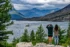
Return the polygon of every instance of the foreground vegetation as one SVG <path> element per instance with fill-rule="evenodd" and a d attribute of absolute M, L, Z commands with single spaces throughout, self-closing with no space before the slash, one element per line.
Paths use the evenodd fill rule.
<path fill-rule="evenodd" d="M 41 42 L 48 44 L 48 39 L 45 37 L 47 37 L 47 33 L 46 35 L 45 32 L 42 26 L 43 25 L 40 25 L 37 30 L 38 31 L 33 32 L 35 31 L 33 29 L 30 34 L 28 34 L 28 30 L 26 29 L 25 29 L 23 34 L 20 38 L 16 39 L 15 38 L 12 44 L 13 47 L 15 47 L 17 43 L 22 42 L 32 42 L 33 46 L 34 45 L 37 43 L 43 43 Z M 70 45 L 70 35 L 69 37 L 70 33 L 69 35 L 70 31 L 70 23 L 69 26 L 66 32 L 66 30 L 62 30 L 59 26 L 59 45 L 64 45 L 62 46 L 66 47 Z M 54 38 L 52 44 L 55 45 L 54 42 Z"/>
<path fill-rule="evenodd" d="M 10 5 L 9 0 L 0 0 L 0 47 L 6 47 L 7 43 L 7 41 L 8 37 L 9 39 L 8 34 L 13 34 L 12 31 L 8 31 L 7 32 L 6 27 L 12 24 L 12 22 L 10 22 L 10 17 L 11 19 L 9 12 L 12 8 L 11 3 Z"/>
<path fill-rule="evenodd" d="M 32 42 L 33 46 L 34 45 L 37 43 L 43 43 L 41 42 L 46 43 L 48 44 L 48 40 L 47 37 L 46 39 L 47 35 L 44 30 L 41 24 L 40 26 L 39 26 L 37 30 L 37 31 L 32 30 L 30 34 L 28 34 L 28 30 L 26 28 L 24 31 L 23 35 L 19 38 L 16 39 L 14 38 L 12 43 L 9 44 L 8 42 L 7 44 L 8 34 L 13 34 L 12 31 L 8 31 L 7 32 L 6 27 L 12 24 L 12 22 L 10 22 L 10 17 L 11 19 L 9 12 L 12 8 L 11 3 L 10 5 L 9 0 L 0 0 L 0 47 L 16 47 L 16 44 L 20 42 Z M 62 45 L 66 47 L 69 45 L 70 45 L 70 24 L 69 22 L 69 26 L 66 32 L 66 30 L 61 30 L 63 29 L 59 28 L 59 45 Z M 52 43 L 53 45 L 54 43 L 54 38 Z"/>

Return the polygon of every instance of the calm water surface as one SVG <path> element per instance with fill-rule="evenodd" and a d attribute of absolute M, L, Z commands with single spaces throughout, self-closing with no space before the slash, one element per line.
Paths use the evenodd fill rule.
<path fill-rule="evenodd" d="M 48 24 L 52 24 L 54 26 L 56 24 L 57 24 L 63 29 L 67 29 L 68 27 L 68 22 L 55 22 L 43 21 L 14 21 L 14 24 L 8 27 L 8 30 L 12 30 L 14 34 L 12 35 L 8 35 L 10 36 L 8 42 L 10 42 L 14 39 L 12 38 L 19 38 L 21 35 L 22 37 L 22 35 L 24 31 L 24 29 L 28 29 L 28 33 L 32 32 L 31 31 L 31 30 L 35 30 L 33 31 L 36 32 L 37 28 L 42 24 L 43 27 L 45 32 L 46 32 L 47 35 L 47 31 L 46 27 Z M 30 26 L 25 26 L 28 25 Z"/>

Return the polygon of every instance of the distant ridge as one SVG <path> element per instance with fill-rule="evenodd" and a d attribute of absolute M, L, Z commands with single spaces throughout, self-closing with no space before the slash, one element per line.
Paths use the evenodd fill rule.
<path fill-rule="evenodd" d="M 14 14 L 11 14 L 11 20 L 22 20 L 24 17 L 25 16 L 13 8 L 11 11 L 14 11 Z"/>
<path fill-rule="evenodd" d="M 70 13 L 70 4 L 68 5 L 62 9 L 59 10 L 55 12 L 51 13 L 47 15 L 45 15 L 45 17 L 52 16 L 56 16 L 68 14 Z"/>
<path fill-rule="evenodd" d="M 70 4 L 68 5 L 62 9 L 60 9 L 60 10 L 50 14 L 43 16 L 49 18 L 48 20 L 51 20 L 49 19 L 54 18 L 56 20 L 54 17 L 55 17 L 59 16 L 57 17 L 61 16 L 62 17 L 64 15 L 68 16 L 66 15 L 70 14 Z M 57 21 L 58 21 L 58 20 L 57 19 Z"/>
<path fill-rule="evenodd" d="M 66 15 L 69 15 L 70 17 L 70 4 L 68 5 L 62 9 L 59 10 L 55 12 L 49 14 L 41 17 L 36 17 L 38 18 L 35 17 L 34 19 L 34 17 L 27 20 L 34 20 L 34 22 L 36 18 L 37 21 L 52 21 L 54 17 L 54 20 L 59 21 L 58 20 L 60 21 L 65 19 L 59 19 L 58 18 L 60 15 L 60 18 L 65 18 L 65 16 L 69 17 Z M 68 18 L 67 18 L 68 20 L 70 19 Z M 57 17 L 57 20 L 56 19 Z"/>

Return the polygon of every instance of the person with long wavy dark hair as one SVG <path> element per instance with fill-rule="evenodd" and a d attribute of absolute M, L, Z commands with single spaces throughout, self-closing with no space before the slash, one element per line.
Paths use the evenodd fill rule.
<path fill-rule="evenodd" d="M 59 28 L 57 24 L 56 24 L 54 28 L 54 40 L 56 45 L 58 45 L 59 41 Z"/>

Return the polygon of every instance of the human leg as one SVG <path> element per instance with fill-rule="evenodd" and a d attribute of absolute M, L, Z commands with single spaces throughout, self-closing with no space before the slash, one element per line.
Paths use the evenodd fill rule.
<path fill-rule="evenodd" d="M 57 44 L 57 40 L 55 35 L 54 39 L 55 45 Z"/>
<path fill-rule="evenodd" d="M 49 44 L 52 44 L 52 37 L 49 37 Z"/>
<path fill-rule="evenodd" d="M 59 37 L 57 35 L 57 46 L 59 42 Z"/>

